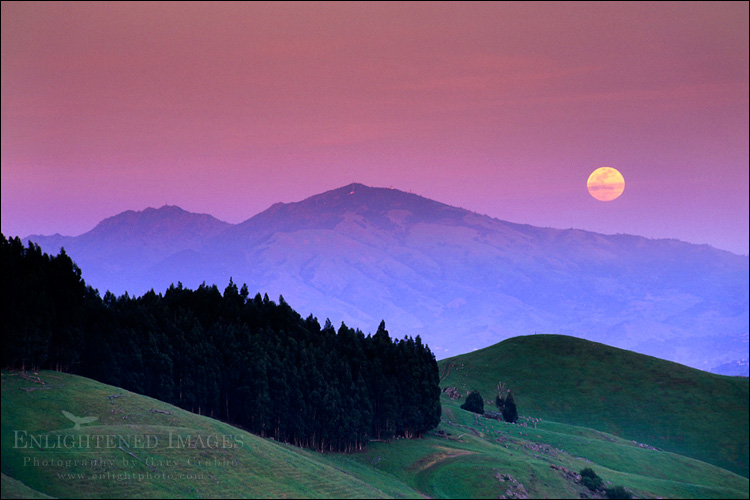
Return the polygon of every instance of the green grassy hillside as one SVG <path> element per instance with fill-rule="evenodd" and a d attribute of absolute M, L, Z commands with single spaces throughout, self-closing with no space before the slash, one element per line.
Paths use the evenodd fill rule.
<path fill-rule="evenodd" d="M 494 401 L 497 383 L 503 382 L 512 390 L 520 414 L 594 429 L 714 464 L 748 477 L 748 386 L 748 379 L 715 375 L 674 363 L 576 338 L 556 335 L 535 335 L 513 338 L 481 350 L 440 361 L 441 387 L 455 386 L 465 395 L 467 390 L 478 389 L 486 400 Z"/>
<path fill-rule="evenodd" d="M 460 403 L 443 396 L 443 416 L 440 426 L 423 439 L 371 442 L 364 452 L 348 455 L 315 453 L 254 436 L 207 417 L 193 414 L 152 399 L 74 375 L 42 371 L 38 375 L 2 372 L 2 498 L 150 498 L 307 497 L 484 498 L 527 494 L 532 498 L 595 498 L 573 474 L 590 466 L 610 485 L 623 485 L 640 498 L 735 498 L 748 496 L 748 480 L 729 471 L 675 454 L 640 447 L 635 443 L 597 430 L 546 420 L 513 424 L 482 418 L 458 408 Z"/>
<path fill-rule="evenodd" d="M 534 426 L 530 421 L 526 425 L 510 424 L 480 417 L 459 408 L 459 402 L 443 400 L 444 417 L 439 430 L 423 440 L 386 443 L 371 443 L 366 454 L 330 456 L 344 467 L 353 462 L 369 466 L 388 474 L 428 496 L 436 498 L 521 498 L 526 494 L 531 498 L 597 498 L 570 473 L 592 467 L 610 486 L 622 485 L 639 498 L 740 498 L 748 496 L 748 480 L 729 471 L 680 455 L 643 448 L 634 443 L 599 431 L 543 420 Z"/>
<path fill-rule="evenodd" d="M 363 472 L 364 481 L 355 474 L 335 467 L 322 455 L 279 444 L 250 434 L 213 419 L 192 414 L 156 400 L 77 376 L 55 372 L 41 372 L 37 375 L 2 372 L 2 485 L 4 498 L 26 498 L 33 494 L 69 498 L 115 498 L 318 497 L 417 497 L 417 492 L 392 477 L 382 482 L 372 470 Z M 76 425 L 61 412 L 68 412 L 77 418 L 95 417 L 96 421 Z"/>

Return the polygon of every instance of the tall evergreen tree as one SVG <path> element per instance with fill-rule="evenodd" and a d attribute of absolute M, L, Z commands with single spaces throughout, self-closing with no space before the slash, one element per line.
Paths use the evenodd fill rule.
<path fill-rule="evenodd" d="M 509 391 L 504 401 L 504 407 L 502 411 L 503 419 L 507 422 L 515 423 L 518 419 L 518 415 L 517 410 L 512 393 Z"/>

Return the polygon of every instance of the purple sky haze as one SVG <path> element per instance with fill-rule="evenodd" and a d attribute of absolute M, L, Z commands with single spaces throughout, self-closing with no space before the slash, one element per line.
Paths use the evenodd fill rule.
<path fill-rule="evenodd" d="M 396 188 L 506 220 L 542 226 L 675 238 L 748 255 L 748 2 L 581 3 L 199 3 L 44 3 L 2 2 L 2 230 L 5 235 L 82 234 L 104 218 L 126 210 L 173 204 L 236 224 L 280 201 L 294 201 L 353 182 Z M 625 193 L 613 202 L 596 202 L 585 189 L 589 173 L 603 165 L 617 168 L 626 179 Z"/>

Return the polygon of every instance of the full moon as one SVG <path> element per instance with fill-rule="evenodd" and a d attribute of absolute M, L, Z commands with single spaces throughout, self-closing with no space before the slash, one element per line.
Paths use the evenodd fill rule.
<path fill-rule="evenodd" d="M 589 177 L 587 183 L 588 190 L 592 197 L 600 201 L 611 201 L 617 198 L 623 193 L 625 186 L 624 176 L 616 169 L 609 167 L 601 167 L 592 172 Z"/>

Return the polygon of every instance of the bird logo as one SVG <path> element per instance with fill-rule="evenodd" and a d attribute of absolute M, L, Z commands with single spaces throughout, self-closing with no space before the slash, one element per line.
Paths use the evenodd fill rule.
<path fill-rule="evenodd" d="M 74 430 L 77 430 L 81 428 L 81 424 L 87 424 L 98 420 L 98 417 L 88 416 L 90 417 L 77 417 L 69 412 L 62 410 L 62 414 L 71 421 L 75 423 Z"/>

